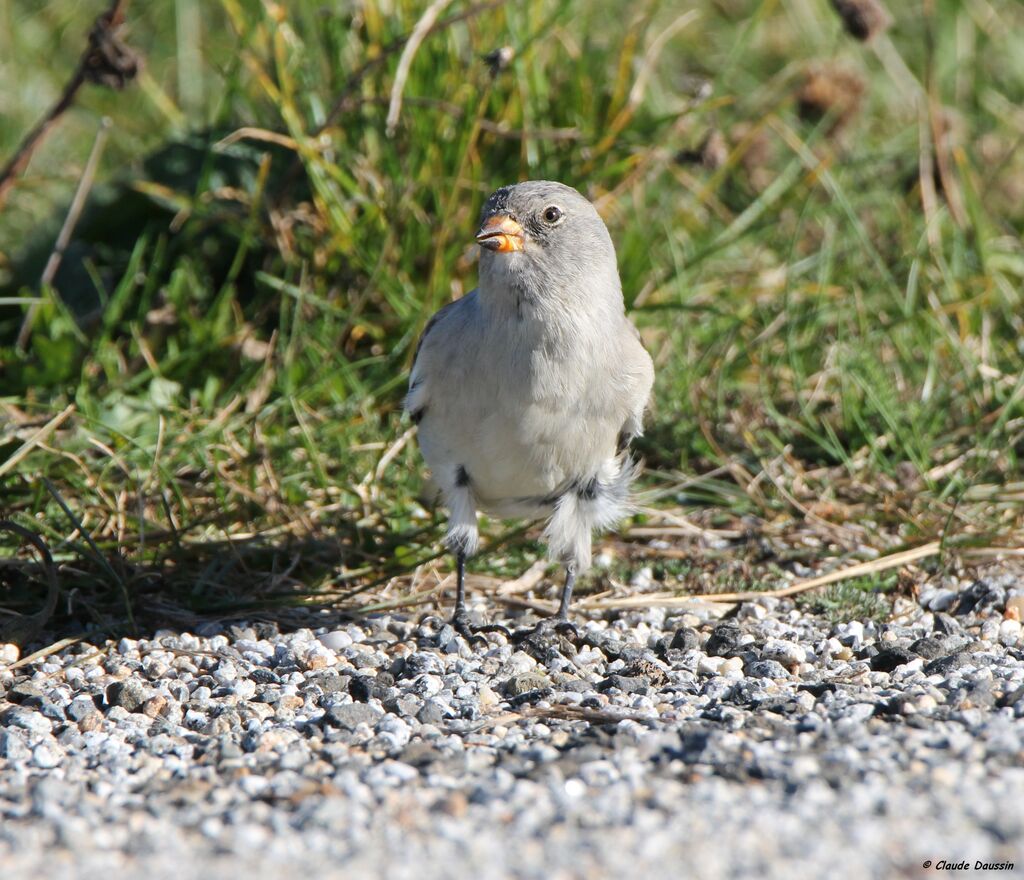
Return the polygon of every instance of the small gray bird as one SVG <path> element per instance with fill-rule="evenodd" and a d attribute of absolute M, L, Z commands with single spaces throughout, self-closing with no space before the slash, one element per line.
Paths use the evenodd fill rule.
<path fill-rule="evenodd" d="M 574 580 L 591 566 L 592 531 L 613 526 L 629 508 L 629 488 L 638 468 L 627 451 L 632 438 L 639 436 L 653 381 L 653 365 L 625 311 L 614 247 L 607 228 L 593 205 L 573 188 L 552 181 L 529 181 L 500 188 L 486 200 L 476 241 L 481 247 L 478 289 L 434 313 L 421 337 L 412 368 L 405 408 L 418 428 L 419 443 L 450 515 L 445 543 L 457 561 L 457 595 L 453 626 L 467 638 L 489 627 L 471 627 L 465 610 L 464 563 L 479 546 L 477 511 L 501 517 L 548 518 L 544 535 L 551 557 L 565 565 L 566 577 L 555 625 L 566 624 Z"/>

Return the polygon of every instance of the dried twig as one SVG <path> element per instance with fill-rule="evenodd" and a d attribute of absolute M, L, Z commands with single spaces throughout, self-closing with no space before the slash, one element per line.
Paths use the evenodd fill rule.
<path fill-rule="evenodd" d="M 418 21 L 404 47 L 400 58 L 391 92 L 386 124 L 386 132 L 389 138 L 394 135 L 401 109 L 402 96 L 413 58 L 440 15 L 452 0 L 434 0 Z"/>
<path fill-rule="evenodd" d="M 36 447 L 43 443 L 76 410 L 76 404 L 70 404 L 61 412 L 36 431 L 8 458 L 0 464 L 0 478 L 11 470 L 19 463 Z"/>
<path fill-rule="evenodd" d="M 72 105 L 80 89 L 88 82 L 121 89 L 141 70 L 141 59 L 119 39 L 117 32 L 124 19 L 124 9 L 129 0 L 112 0 L 110 7 L 97 18 L 89 35 L 89 43 L 74 72 L 57 101 L 23 140 L 13 156 L 0 172 L 0 208 L 4 204 L 7 195 L 18 176 L 28 164 L 37 148 L 60 118 Z"/>
<path fill-rule="evenodd" d="M 354 70 L 349 76 L 334 102 L 324 122 L 316 132 L 317 136 L 334 124 L 345 107 L 351 93 L 367 74 L 403 48 L 412 35 L 411 32 L 396 39 L 384 47 L 373 57 Z M 433 24 L 424 36 L 446 29 L 455 24 L 472 18 L 480 14 L 504 5 L 509 0 L 485 0 Z"/>
<path fill-rule="evenodd" d="M 10 664 L 6 669 L 13 670 L 26 666 L 60 652 L 66 648 L 85 640 L 86 636 L 76 636 L 62 639 L 50 645 L 24 657 L 14 663 Z"/>
<path fill-rule="evenodd" d="M 507 597 L 528 592 L 536 587 L 543 579 L 546 570 L 549 563 L 547 559 L 540 559 L 535 562 L 522 574 L 517 578 L 501 585 L 497 591 L 499 595 Z"/>
<path fill-rule="evenodd" d="M 52 285 L 75 227 L 84 208 L 88 194 L 91 190 L 100 158 L 104 148 L 111 123 L 109 118 L 103 117 L 77 188 L 53 249 L 40 278 L 40 284 L 42 288 Z M 26 314 L 19 332 L 16 343 L 17 349 L 25 351 L 40 304 L 38 300 L 31 305 Z"/>
<path fill-rule="evenodd" d="M 750 601 L 765 597 L 782 598 L 787 597 L 841 581 L 884 571 L 941 553 L 941 542 L 935 541 L 924 545 L 877 559 L 858 563 L 815 577 L 799 581 L 787 587 L 769 591 L 753 591 L 682 596 L 664 593 L 650 594 L 596 601 L 584 599 L 577 607 L 603 610 L 656 607 L 684 607 L 696 601 L 723 603 Z"/>

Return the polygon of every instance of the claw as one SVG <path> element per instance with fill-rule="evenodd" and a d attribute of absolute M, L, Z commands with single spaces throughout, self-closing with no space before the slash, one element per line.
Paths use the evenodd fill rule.
<path fill-rule="evenodd" d="M 506 627 L 496 624 L 489 624 L 475 625 L 470 623 L 468 615 L 464 613 L 458 613 L 451 619 L 451 624 L 455 631 L 465 639 L 471 646 L 479 644 L 484 645 L 488 644 L 482 633 L 500 633 L 511 641 L 513 635 Z"/>
<path fill-rule="evenodd" d="M 571 638 L 574 642 L 579 642 L 581 635 L 577 625 L 567 620 L 562 619 L 556 622 L 554 626 L 554 630 L 557 634 L 566 635 Z"/>
<path fill-rule="evenodd" d="M 565 636 L 575 643 L 578 643 L 581 637 L 578 627 L 567 619 L 559 617 L 549 617 L 540 621 L 533 627 L 526 627 L 511 634 L 511 641 L 516 644 L 526 641 L 536 642 L 545 640 L 553 634 L 559 636 Z"/>

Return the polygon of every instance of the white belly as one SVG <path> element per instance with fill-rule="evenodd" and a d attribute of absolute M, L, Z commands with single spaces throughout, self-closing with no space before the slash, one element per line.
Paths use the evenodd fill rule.
<path fill-rule="evenodd" d="M 437 476 L 460 466 L 465 469 L 473 495 L 481 510 L 498 514 L 515 512 L 525 506 L 520 502 L 548 497 L 574 479 L 592 477 L 603 462 L 614 455 L 618 427 L 614 419 L 580 418 L 579 407 L 568 400 L 560 410 L 544 403 L 494 399 L 490 406 L 466 405 L 475 395 L 455 395 L 443 406 L 435 406 L 426 415 L 420 426 L 419 438 L 424 457 Z"/>

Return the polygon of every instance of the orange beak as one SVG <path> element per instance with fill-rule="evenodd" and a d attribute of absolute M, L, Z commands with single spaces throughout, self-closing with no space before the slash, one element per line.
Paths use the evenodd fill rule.
<path fill-rule="evenodd" d="M 476 241 L 482 247 L 495 252 L 504 253 L 522 251 L 524 242 L 524 231 L 520 224 L 508 216 L 496 214 L 486 219 L 476 235 Z"/>

